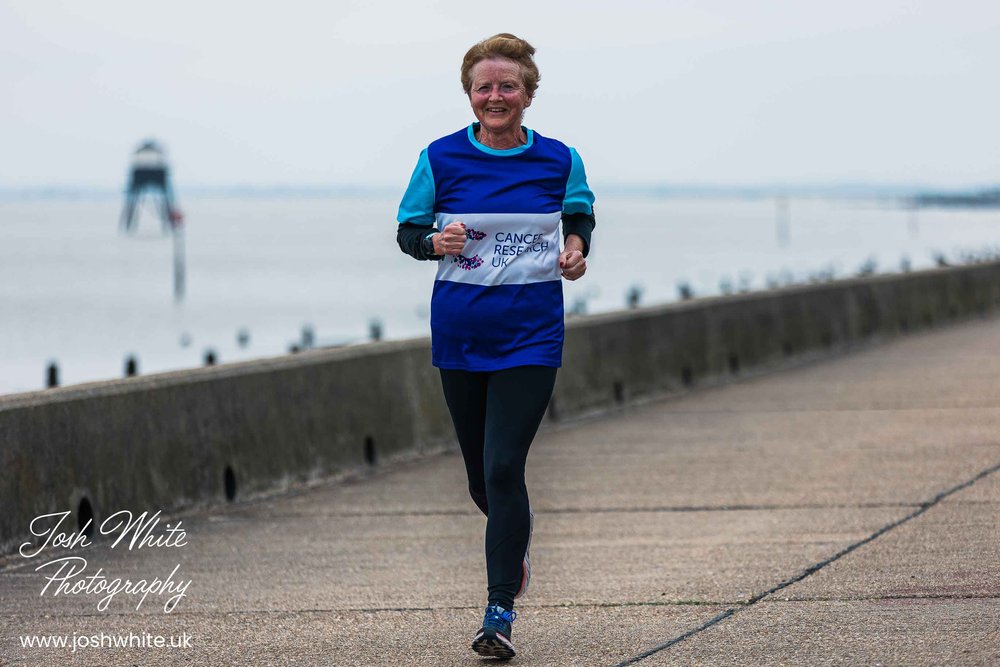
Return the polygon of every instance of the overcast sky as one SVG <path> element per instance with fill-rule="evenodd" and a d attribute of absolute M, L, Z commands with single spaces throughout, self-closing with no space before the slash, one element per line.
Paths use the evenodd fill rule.
<path fill-rule="evenodd" d="M 167 145 L 178 184 L 325 186 L 360 184 L 404 186 L 420 150 L 429 142 L 474 120 L 457 78 L 461 58 L 471 43 L 500 31 L 512 31 L 534 44 L 543 79 L 525 125 L 579 148 L 593 184 L 657 183 L 708 184 L 920 183 L 944 187 L 1000 183 L 1000 2 L 910 2 L 881 0 L 827 2 L 722 0 L 682 2 L 589 1 L 381 2 L 92 1 L 0 0 L 0 189 L 52 185 L 120 187 L 131 150 L 148 135 Z"/>

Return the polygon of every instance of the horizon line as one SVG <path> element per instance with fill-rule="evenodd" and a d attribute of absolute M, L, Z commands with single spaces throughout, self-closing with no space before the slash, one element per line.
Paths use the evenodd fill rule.
<path fill-rule="evenodd" d="M 977 184 L 943 187 L 914 182 L 896 183 L 846 180 L 842 181 L 745 183 L 639 182 L 605 182 L 592 185 L 597 191 L 610 195 L 758 197 L 805 196 L 884 197 L 912 197 L 931 194 L 964 195 L 1000 190 L 1000 184 Z M 211 184 L 179 183 L 173 187 L 176 196 L 303 196 L 344 196 L 401 195 L 404 186 L 368 183 L 311 184 L 247 183 Z M 126 188 L 83 184 L 48 184 L 44 185 L 0 186 L 0 198 L 86 198 L 124 195 Z"/>

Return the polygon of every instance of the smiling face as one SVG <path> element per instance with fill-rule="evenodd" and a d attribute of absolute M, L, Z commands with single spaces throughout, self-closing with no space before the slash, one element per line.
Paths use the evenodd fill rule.
<path fill-rule="evenodd" d="M 491 58 L 476 63 L 471 70 L 471 84 L 469 92 L 471 106 L 483 130 L 493 135 L 506 135 L 515 133 L 519 130 L 524 110 L 531 102 L 522 80 L 520 66 L 511 60 L 499 58 Z"/>

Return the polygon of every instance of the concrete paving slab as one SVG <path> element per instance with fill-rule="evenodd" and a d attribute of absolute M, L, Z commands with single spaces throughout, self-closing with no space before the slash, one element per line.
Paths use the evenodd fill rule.
<path fill-rule="evenodd" d="M 993 350 L 1000 349 L 1000 320 L 926 333 L 846 357 L 621 411 L 606 418 L 549 428 L 535 441 L 527 475 L 537 519 L 532 551 L 536 577 L 515 630 L 523 664 L 612 664 L 685 632 L 841 551 L 1000 460 L 1000 385 Z M 103 663 L 102 654 L 86 654 L 73 664 L 119 664 L 118 657 L 140 664 L 398 664 L 398 654 L 431 664 L 481 664 L 464 646 L 479 620 L 485 582 L 482 553 L 483 520 L 467 497 L 462 460 L 454 454 L 394 466 L 371 476 L 183 517 L 191 539 L 184 549 L 108 553 L 106 546 L 88 549 L 89 565 L 117 576 L 164 576 L 179 562 L 181 576 L 191 579 L 190 594 L 172 614 L 163 614 L 159 599 L 136 611 L 123 597 L 107 612 L 97 612 L 93 596 L 39 597 L 40 575 L 25 564 L 0 569 L 0 662 L 31 659 L 14 643 L 20 634 L 146 630 L 164 635 L 187 631 L 203 639 L 204 654 L 123 654 Z M 994 474 L 778 594 L 792 602 L 765 600 L 649 659 L 707 664 L 855 663 L 932 664 L 944 657 L 966 665 L 989 660 L 991 653 L 954 653 L 997 626 L 995 572 L 999 476 Z M 939 647 L 929 643 L 936 625 L 947 635 Z"/>
<path fill-rule="evenodd" d="M 907 667 L 951 665 L 1000 665 L 1000 600 L 905 600 L 762 603 L 639 663 L 643 667 L 664 667 L 670 665 L 756 665 L 873 665 Z"/>
<path fill-rule="evenodd" d="M 356 609 L 456 607 L 485 601 L 486 586 L 483 551 L 484 517 L 461 516 L 302 516 L 279 518 L 244 511 L 220 517 L 190 520 L 188 544 L 175 552 L 161 549 L 141 553 L 88 546 L 85 576 L 102 569 L 108 577 L 139 579 L 163 578 L 180 565 L 176 580 L 191 580 L 186 597 L 177 604 L 186 611 L 273 611 L 285 609 Z M 714 512 L 538 513 L 532 548 L 534 579 L 523 604 L 623 604 L 672 601 L 742 601 L 767 588 L 787 572 L 798 571 L 864 537 L 901 514 L 897 507 Z M 2 573 L 0 601 L 34 613 L 93 614 L 102 595 L 40 596 L 52 567 L 35 572 L 34 565 L 49 561 L 41 555 L 28 566 Z M 152 596 L 138 608 L 137 597 L 120 594 L 111 601 L 108 611 L 159 614 L 171 595 Z"/>
<path fill-rule="evenodd" d="M 575 603 L 579 604 L 684 601 L 739 603 L 768 588 L 791 572 L 798 572 L 874 531 L 879 523 L 898 516 L 898 509 L 850 509 L 656 513 L 611 513 L 587 515 L 536 515 L 537 557 L 533 540 L 533 568 L 537 559 L 538 573 L 531 596 L 523 604 Z"/>
<path fill-rule="evenodd" d="M 258 511 L 272 515 L 292 516 L 299 515 L 316 515 L 317 511 L 327 515 L 432 514 L 463 514 L 471 516 L 482 516 L 469 497 L 464 465 L 456 444 L 455 450 L 421 459 L 392 464 L 388 470 L 376 468 L 369 474 L 330 484 L 321 484 L 305 492 L 286 497 L 281 505 L 260 504 Z"/>
<path fill-rule="evenodd" d="M 164 577 L 178 563 L 182 564 L 179 576 L 192 580 L 191 586 L 180 607 L 193 611 L 269 610 L 447 606 L 478 600 L 478 592 L 485 589 L 482 549 L 483 518 L 470 516 L 362 517 L 299 516 L 292 518 L 264 518 L 249 510 L 202 518 L 192 517 L 185 521 L 189 543 L 179 550 L 157 549 L 140 552 L 108 548 L 107 543 L 86 549 L 89 562 L 86 574 L 101 568 L 117 577 L 143 578 Z M 95 596 L 79 595 L 65 598 L 37 597 L 44 583 L 43 575 L 24 567 L 2 574 L 4 595 L 20 599 L 32 609 L 54 610 L 55 603 L 63 613 L 94 613 Z M 111 609 L 122 612 L 136 604 L 122 594 Z M 159 613 L 153 604 L 148 613 Z"/>
<path fill-rule="evenodd" d="M 534 505 L 541 509 L 601 507 L 663 507 L 752 505 L 805 506 L 884 504 L 918 504 L 932 495 L 931 489 L 943 490 L 1000 461 L 1000 444 L 994 436 L 1000 429 L 1000 409 L 940 411 L 822 411 L 683 413 L 668 409 L 673 403 L 662 403 L 597 422 L 579 430 L 569 429 L 550 434 L 530 454 L 529 485 Z"/>
<path fill-rule="evenodd" d="M 1000 334 L 995 318 L 968 321 L 958 326 L 922 332 L 856 351 L 848 355 L 781 371 L 782 382 L 771 382 L 767 376 L 753 378 L 743 383 L 703 391 L 675 401 L 669 409 L 679 411 L 713 411 L 722 407 L 747 411 L 761 410 L 822 408 L 843 410 L 904 408 L 922 409 L 997 407 L 1000 394 Z"/>
<path fill-rule="evenodd" d="M 950 496 L 942 501 L 944 504 L 967 503 L 993 503 L 1000 504 L 1000 474 L 991 474 L 965 489 L 960 492 Z"/>
<path fill-rule="evenodd" d="M 715 414 L 679 413 L 671 409 L 672 401 L 628 410 L 599 421 L 544 432 L 529 454 L 528 483 L 534 508 L 544 511 L 575 511 L 593 509 L 654 509 L 702 506 L 811 506 L 885 504 L 917 504 L 927 499 L 930 488 L 945 488 L 1000 460 L 1000 445 L 992 435 L 1000 431 L 1000 409 L 953 410 L 726 412 Z M 320 488 L 263 511 L 288 515 L 325 513 L 329 515 L 429 514 L 444 513 L 479 515 L 468 497 L 461 456 L 456 453 L 410 464 L 371 479 Z M 426 475 L 435 480 L 429 488 Z"/>
<path fill-rule="evenodd" d="M 11 665 L 35 666 L 66 665 L 140 665 L 147 667 L 183 665 L 294 665 L 299 667 L 377 665 L 422 665 L 471 667 L 497 663 L 474 654 L 468 646 L 483 617 L 479 608 L 356 612 L 345 611 L 205 614 L 179 613 L 154 620 L 129 615 L 72 617 L 0 616 L 0 624 L 17 625 L 19 637 L 4 637 L 0 650 Z M 658 637 L 680 632 L 687 627 L 700 624 L 719 613 L 720 608 L 688 605 L 657 606 L 524 608 L 515 622 L 514 636 L 519 653 L 517 665 L 562 667 L 613 664 L 643 648 Z M 60 649 L 20 648 L 20 633 L 65 636 L 103 634 L 157 634 L 165 637 L 167 647 L 123 649 L 100 648 Z M 192 635 L 190 648 L 169 648 L 171 637 L 177 643 L 184 632 Z"/>
<path fill-rule="evenodd" d="M 851 553 L 808 578 L 782 592 L 781 596 L 796 599 L 860 599 L 906 597 L 944 597 L 957 598 L 990 597 L 1000 599 L 1000 502 L 966 504 L 959 502 L 942 502 L 921 515 L 883 535 L 876 541 Z"/>
<path fill-rule="evenodd" d="M 957 491 L 912 518 L 760 602 L 740 608 L 735 615 L 639 662 L 644 665 L 703 664 L 781 664 L 988 665 L 1000 663 L 1000 585 L 995 564 L 1000 563 L 1000 492 L 1000 477 L 994 472 Z"/>

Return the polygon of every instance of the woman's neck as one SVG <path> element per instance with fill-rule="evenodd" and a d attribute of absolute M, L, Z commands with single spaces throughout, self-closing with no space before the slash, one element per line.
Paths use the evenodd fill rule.
<path fill-rule="evenodd" d="M 520 125 L 510 131 L 501 133 L 492 133 L 480 123 L 476 136 L 477 140 L 483 145 L 493 149 L 502 150 L 518 147 L 527 143 L 527 138 L 523 129 Z"/>

